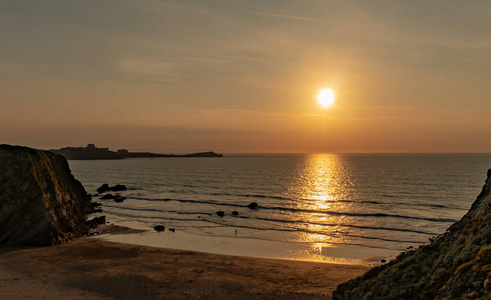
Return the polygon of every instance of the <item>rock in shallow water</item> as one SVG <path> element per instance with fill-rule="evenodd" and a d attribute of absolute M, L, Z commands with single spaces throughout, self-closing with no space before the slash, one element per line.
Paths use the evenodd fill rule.
<path fill-rule="evenodd" d="M 124 185 L 123 185 L 118 184 L 110 188 L 112 192 L 113 191 L 114 192 L 119 191 L 123 191 L 127 190 L 127 187 Z"/>
<path fill-rule="evenodd" d="M 97 191 L 99 194 L 104 193 L 111 190 L 109 187 L 110 186 L 106 183 L 104 184 L 102 184 L 101 187 L 97 188 Z"/>
<path fill-rule="evenodd" d="M 110 194 L 107 194 L 99 198 L 100 199 L 102 200 L 115 199 L 121 196 L 117 195 L 114 195 L 109 193 Z"/>
<path fill-rule="evenodd" d="M 104 184 L 102 184 L 98 189 L 97 187 L 97 192 L 100 194 L 111 191 L 115 192 L 119 191 L 123 191 L 127 190 L 127 187 L 124 185 L 118 184 L 112 187 L 111 187 L 106 183 Z"/>

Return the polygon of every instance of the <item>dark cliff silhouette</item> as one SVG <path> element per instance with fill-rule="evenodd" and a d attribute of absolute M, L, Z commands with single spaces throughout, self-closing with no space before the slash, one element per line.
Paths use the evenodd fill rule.
<path fill-rule="evenodd" d="M 92 210 L 90 199 L 81 183 L 74 178 L 64 157 L 53 153 L 20 146 L 0 145 L 0 244 L 19 245 L 48 245 L 59 244 L 80 236 L 84 233 L 86 228 L 85 213 Z"/>

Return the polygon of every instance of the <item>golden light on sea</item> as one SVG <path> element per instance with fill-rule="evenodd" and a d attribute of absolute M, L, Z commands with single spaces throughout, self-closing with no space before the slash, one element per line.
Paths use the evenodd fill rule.
<path fill-rule="evenodd" d="M 321 107 L 325 109 L 331 106 L 334 102 L 335 98 L 335 94 L 334 90 L 330 89 L 331 88 L 328 88 L 320 90 L 317 96 L 317 100 Z"/>
<path fill-rule="evenodd" d="M 347 237 L 340 233 L 339 225 L 347 221 L 349 217 L 332 214 L 328 212 L 350 212 L 351 208 L 349 204 L 345 200 L 350 197 L 350 191 L 353 184 L 341 156 L 334 154 L 309 154 L 305 159 L 302 168 L 298 170 L 298 180 L 295 185 L 291 188 L 290 193 L 299 200 L 295 203 L 297 209 L 306 210 L 301 215 L 301 219 L 304 223 L 303 231 L 299 236 L 299 240 L 310 244 L 309 249 L 302 253 L 302 257 L 308 257 L 312 260 L 328 261 L 327 252 L 332 245 L 343 243 L 347 241 Z"/>
<path fill-rule="evenodd" d="M 340 220 L 340 216 L 325 214 L 321 212 L 340 211 L 347 211 L 351 208 L 343 200 L 347 198 L 352 184 L 345 169 L 341 156 L 334 154 L 311 154 L 306 157 L 302 170 L 299 170 L 298 178 L 300 178 L 290 191 L 299 200 L 296 204 L 298 208 L 320 213 L 307 213 L 303 214 L 304 220 L 308 222 L 306 225 L 307 232 L 302 239 L 305 241 L 321 241 L 327 243 L 331 242 L 336 243 L 340 237 L 335 238 L 335 234 L 329 235 L 334 228 L 319 224 L 337 224 Z M 327 235 L 322 235 L 314 234 L 314 232 L 323 232 Z"/>

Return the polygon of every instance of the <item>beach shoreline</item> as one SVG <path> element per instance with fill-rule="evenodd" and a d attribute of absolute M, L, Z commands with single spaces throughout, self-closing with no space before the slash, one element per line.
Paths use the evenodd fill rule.
<path fill-rule="evenodd" d="M 395 258 L 401 252 L 397 250 L 368 247 L 357 245 L 321 243 L 300 243 L 265 240 L 236 236 L 211 236 L 191 234 L 178 229 L 172 232 L 168 230 L 157 232 L 152 229 L 145 228 L 135 222 L 131 222 L 123 225 L 104 225 L 98 229 L 100 233 L 94 238 L 110 242 L 169 249 L 200 252 L 214 254 L 258 258 L 327 263 L 341 264 L 362 265 L 371 267 L 381 265 L 382 260 L 389 261 Z"/>
<path fill-rule="evenodd" d="M 110 242 L 90 237 L 83 237 L 59 246 L 31 248 L 0 246 L 0 294 L 9 299 L 19 299 L 30 297 L 55 299 L 59 298 L 84 299 L 90 297 L 94 299 L 133 299 L 166 299 L 175 298 L 201 299 L 206 298 L 267 299 L 329 299 L 333 290 L 341 283 L 365 273 L 370 267 L 358 265 L 349 265 L 224 255 L 182 250 L 159 248 Z"/>

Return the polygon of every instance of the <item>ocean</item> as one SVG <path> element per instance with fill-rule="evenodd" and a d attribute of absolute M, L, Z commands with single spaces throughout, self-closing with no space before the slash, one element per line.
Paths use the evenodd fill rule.
<path fill-rule="evenodd" d="M 72 172 L 91 195 L 102 183 L 126 185 L 129 189 L 120 193 L 127 198 L 122 204 L 109 200 L 99 200 L 109 222 L 149 230 L 146 240 L 161 246 L 228 254 L 329 261 L 336 257 L 341 263 L 350 258 L 362 258 L 370 253 L 386 257 L 428 242 L 429 238 L 442 233 L 465 214 L 481 190 L 487 171 L 491 166 L 491 154 L 231 154 L 221 158 L 143 158 L 120 160 L 68 161 Z M 152 228 L 157 225 L 173 228 L 182 235 L 155 234 Z M 353 255 L 345 249 L 362 249 L 362 254 Z M 259 205 L 255 210 L 247 207 L 253 201 Z M 223 217 L 217 215 L 218 210 L 225 212 Z M 229 247 L 232 242 L 236 247 Z"/>

